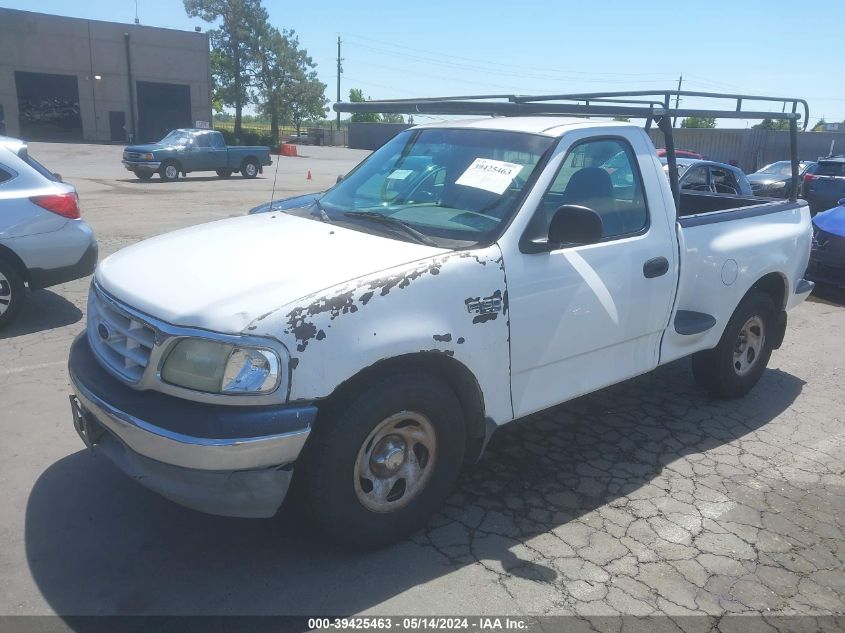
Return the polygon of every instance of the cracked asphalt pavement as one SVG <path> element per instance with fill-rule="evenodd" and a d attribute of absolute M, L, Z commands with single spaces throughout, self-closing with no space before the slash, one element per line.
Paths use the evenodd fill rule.
<path fill-rule="evenodd" d="M 85 450 L 71 427 L 65 362 L 71 339 L 83 328 L 87 279 L 32 294 L 20 321 L 0 334 L 0 416 L 4 435 L 0 453 L 0 614 L 470 614 L 573 615 L 572 622 L 598 628 L 590 617 L 667 615 L 672 628 L 697 629 L 694 615 L 761 614 L 766 617 L 803 615 L 791 629 L 845 628 L 845 310 L 842 296 L 815 298 L 792 312 L 785 342 L 752 394 L 735 402 L 711 400 L 694 385 L 687 360 L 499 429 L 480 463 L 465 472 L 449 502 L 424 531 L 395 546 L 375 552 L 351 552 L 318 540 L 285 508 L 275 520 L 251 521 L 202 515 L 158 498 Z M 176 183 L 136 183 L 119 166 L 120 147 L 33 143 L 33 154 L 79 187 L 85 217 L 97 232 L 103 255 L 142 238 L 185 225 L 238 214 L 269 197 L 273 168 L 256 181 L 192 178 Z M 363 153 L 331 148 L 302 148 L 306 158 L 281 159 L 277 197 L 326 188 L 361 159 Z M 757 619 L 761 632 L 780 628 L 771 620 Z"/>

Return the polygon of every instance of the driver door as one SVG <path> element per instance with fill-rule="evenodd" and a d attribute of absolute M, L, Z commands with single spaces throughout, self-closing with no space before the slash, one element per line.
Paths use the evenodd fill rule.
<path fill-rule="evenodd" d="M 562 204 L 588 206 L 602 217 L 603 237 L 599 243 L 584 245 L 562 245 L 549 252 L 505 252 L 511 332 L 511 378 L 514 415 L 520 417 L 645 372 L 657 366 L 660 338 L 670 316 L 677 270 L 676 246 L 672 234 L 674 219 L 668 220 L 660 180 L 665 178 L 644 134 L 626 130 L 625 135 L 596 137 L 593 129 L 589 135 L 573 142 L 558 165 L 556 177 L 543 195 L 524 236 L 533 239 L 547 234 L 551 217 Z M 647 169 L 648 180 L 641 178 Z"/>

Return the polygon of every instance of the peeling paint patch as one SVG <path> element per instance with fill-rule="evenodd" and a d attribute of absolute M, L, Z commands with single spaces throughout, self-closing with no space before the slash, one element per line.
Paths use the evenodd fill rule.
<path fill-rule="evenodd" d="M 433 339 L 436 341 L 441 342 L 450 342 L 452 339 L 452 335 L 449 333 L 441 335 L 433 335 Z"/>
<path fill-rule="evenodd" d="M 290 365 L 289 365 L 291 370 L 295 370 L 297 367 L 299 363 L 299 358 L 297 357 L 292 357 L 290 360 Z"/>
<path fill-rule="evenodd" d="M 454 350 L 443 350 L 434 348 L 432 349 L 424 350 L 420 350 L 420 352 L 425 353 L 437 353 L 444 354 L 451 357 L 454 357 Z"/>
<path fill-rule="evenodd" d="M 457 344 L 462 344 L 465 342 L 465 338 L 463 337 L 459 337 L 457 340 Z"/>
<path fill-rule="evenodd" d="M 317 333 L 315 338 L 317 339 L 315 340 L 323 340 L 326 336 L 324 330 L 320 329 Z"/>
<path fill-rule="evenodd" d="M 496 319 L 500 310 L 502 310 L 503 306 L 502 291 L 496 290 L 492 295 L 485 297 L 470 297 L 465 300 L 465 304 L 469 313 L 477 313 L 473 320 L 474 324 L 482 323 Z"/>
<path fill-rule="evenodd" d="M 359 300 L 363 305 L 366 305 L 374 295 L 374 292 L 370 291 L 365 293 L 359 298 Z"/>

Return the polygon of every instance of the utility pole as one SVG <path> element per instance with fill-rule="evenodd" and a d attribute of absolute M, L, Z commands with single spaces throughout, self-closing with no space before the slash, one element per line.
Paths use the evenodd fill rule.
<path fill-rule="evenodd" d="M 678 87 L 678 91 L 680 91 L 682 87 L 683 78 L 682 73 L 679 78 Z M 675 108 L 677 110 L 679 106 L 680 95 L 676 95 Z M 673 117 L 673 122 L 672 126 L 676 128 L 677 120 L 677 116 Z"/>
<path fill-rule="evenodd" d="M 341 56 L 341 39 L 338 35 L 337 42 L 337 102 L 341 102 L 341 85 L 342 63 L 343 60 Z M 339 111 L 337 114 L 337 130 L 340 131 L 341 125 L 341 115 Z"/>

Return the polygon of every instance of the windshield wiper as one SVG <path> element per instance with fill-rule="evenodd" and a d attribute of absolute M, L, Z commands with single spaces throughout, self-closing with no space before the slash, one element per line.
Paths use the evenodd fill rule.
<path fill-rule="evenodd" d="M 317 214 L 312 213 L 311 215 L 318 217 L 322 222 L 331 223 L 331 219 L 320 202 L 319 198 L 315 198 L 312 204 L 317 210 Z"/>
<path fill-rule="evenodd" d="M 344 213 L 344 216 L 355 218 L 365 219 L 391 225 L 400 228 L 409 236 L 419 243 L 436 247 L 440 247 L 436 242 L 426 235 L 415 229 L 408 223 L 400 219 L 390 216 L 383 215 L 379 213 L 368 211 L 350 211 Z"/>

